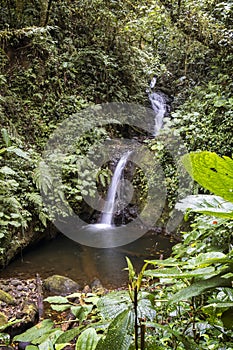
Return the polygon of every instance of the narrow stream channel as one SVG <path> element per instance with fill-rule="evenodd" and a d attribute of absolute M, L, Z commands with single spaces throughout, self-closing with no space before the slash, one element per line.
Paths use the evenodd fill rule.
<path fill-rule="evenodd" d="M 127 283 L 127 272 L 122 270 L 126 267 L 125 256 L 129 256 L 138 272 L 142 266 L 144 259 L 150 258 L 151 259 L 159 258 L 162 253 L 164 258 L 169 256 L 173 244 L 168 237 L 161 236 L 150 232 L 131 244 L 115 248 L 102 249 L 83 246 L 69 239 L 63 235 L 60 235 L 52 241 L 40 243 L 38 246 L 25 253 L 0 272 L 0 277 L 5 278 L 16 277 L 24 279 L 34 277 L 37 272 L 43 279 L 54 274 L 64 275 L 75 280 L 82 286 L 89 284 L 96 278 L 100 280 L 104 287 L 111 289 L 123 286 Z"/>

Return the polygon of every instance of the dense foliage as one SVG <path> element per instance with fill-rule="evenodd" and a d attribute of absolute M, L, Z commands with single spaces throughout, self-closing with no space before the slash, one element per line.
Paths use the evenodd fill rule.
<path fill-rule="evenodd" d="M 66 331 L 49 320 L 44 320 L 40 324 L 15 337 L 14 342 L 30 342 L 31 349 L 61 349 L 73 343 L 73 339 L 77 338 L 76 349 L 105 349 L 112 350 L 117 346 L 119 350 L 136 349 L 161 349 L 165 347 L 169 349 L 230 349 L 232 337 L 232 317 L 233 303 L 232 280 L 233 269 L 232 258 L 232 238 L 230 232 L 232 228 L 232 221 L 226 220 L 223 211 L 218 221 L 201 215 L 192 226 L 192 230 L 185 233 L 183 242 L 175 246 L 171 257 L 165 260 L 157 260 L 147 261 L 138 276 L 127 257 L 129 276 L 129 290 L 112 292 L 106 295 L 74 293 L 66 297 L 58 296 L 49 297 L 44 300 L 51 304 L 51 308 L 58 312 L 69 310 L 74 316 L 74 321 L 79 325 Z M 200 177 L 196 167 L 197 162 L 202 163 L 201 174 L 206 175 L 209 170 L 202 158 L 207 155 L 203 152 L 190 155 L 189 161 L 195 169 L 194 178 Z M 228 186 L 232 187 L 232 178 L 229 178 L 228 184 L 223 188 L 221 180 L 221 174 L 217 173 L 214 183 L 211 179 L 208 184 L 215 187 L 214 193 L 228 193 Z M 215 161 L 216 169 L 221 164 L 222 158 L 216 158 L 216 154 L 208 153 L 209 158 Z M 228 170 L 232 170 L 232 161 Z M 232 193 L 229 198 L 232 204 Z M 185 163 L 188 170 L 187 157 Z"/>
<path fill-rule="evenodd" d="M 57 349 L 61 349 L 78 335 L 76 349 L 113 349 L 114 342 L 121 338 L 118 348 L 123 350 L 137 348 L 140 340 L 141 349 L 231 349 L 232 324 L 228 321 L 232 314 L 232 220 L 232 203 L 222 201 L 221 197 L 231 202 L 231 198 L 225 196 L 214 187 L 200 180 L 207 167 L 212 185 L 221 168 L 229 170 L 229 175 L 223 174 L 224 183 L 228 183 L 232 168 L 232 123 L 233 119 L 232 76 L 232 17 L 233 1 L 204 0 L 190 1 L 151 0 L 147 1 L 69 0 L 37 0 L 29 2 L 25 0 L 2 0 L 0 12 L 1 19 L 0 28 L 0 84 L 1 88 L 0 103 L 1 132 L 0 139 L 0 236 L 2 264 L 7 262 L 7 250 L 11 244 L 20 247 L 24 245 L 27 232 L 34 230 L 42 230 L 50 220 L 43 205 L 39 191 L 45 184 L 49 192 L 50 177 L 41 179 L 38 166 L 44 146 L 51 133 L 69 116 L 91 105 L 106 102 L 134 102 L 149 106 L 146 91 L 151 76 L 157 75 L 156 89 L 166 93 L 173 99 L 171 115 L 167 116 L 160 138 L 145 138 L 145 134 L 140 140 L 153 154 L 155 160 L 160 162 L 165 174 L 164 181 L 168 191 L 167 208 L 175 208 L 179 173 L 169 152 L 164 149 L 162 140 L 168 138 L 171 130 L 182 138 L 188 151 L 205 151 L 218 153 L 204 164 L 197 161 L 199 155 L 193 154 L 195 172 L 189 171 L 200 184 L 195 186 L 195 197 L 189 197 L 180 204 L 180 209 L 189 208 L 193 217 L 189 231 L 182 234 L 182 243 L 175 246 L 172 257 L 164 262 L 153 261 L 154 268 L 137 276 L 128 260 L 130 286 L 129 293 L 110 294 L 102 299 L 96 296 L 85 297 L 81 305 L 72 305 L 72 300 L 81 296 L 49 300 L 56 309 L 70 308 L 80 326 L 66 332 L 54 327 L 53 321 L 43 320 L 42 325 L 15 339 L 34 341 L 27 349 Z M 89 131 L 77 142 L 76 153 L 64 159 L 63 174 L 65 194 L 77 213 L 83 210 L 83 192 L 92 190 L 93 183 L 89 181 L 89 168 L 77 182 L 77 159 L 84 158 L 91 146 L 108 137 L 125 137 L 129 130 L 128 126 L 113 127 L 110 120 L 108 127 Z M 138 167 L 134 188 L 140 188 L 140 198 L 146 198 L 148 188 L 145 178 Z M 100 171 L 96 180 L 100 190 L 105 191 L 109 181 L 110 171 L 104 166 Z M 148 285 L 143 285 L 152 277 L 159 278 Z M 216 196 L 206 198 L 207 191 L 215 192 Z M 219 216 L 209 217 L 195 212 Z M 220 169 L 214 167 L 221 159 Z M 166 212 L 161 225 L 166 221 Z M 225 190 L 231 193 L 232 187 Z"/>

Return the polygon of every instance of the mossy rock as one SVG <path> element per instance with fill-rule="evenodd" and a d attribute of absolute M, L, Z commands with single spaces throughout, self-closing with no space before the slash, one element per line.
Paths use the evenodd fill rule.
<path fill-rule="evenodd" d="M 80 285 L 71 279 L 64 276 L 57 275 L 53 275 L 44 280 L 43 287 L 52 294 L 63 295 L 67 295 L 75 292 L 79 290 L 80 290 Z"/>
<path fill-rule="evenodd" d="M 91 284 L 92 292 L 96 293 L 98 295 L 103 295 L 105 292 L 105 290 L 101 282 L 98 278 L 95 278 L 92 282 Z"/>
<path fill-rule="evenodd" d="M 0 312 L 0 327 L 5 325 L 8 321 L 7 317 L 4 313 Z"/>
<path fill-rule="evenodd" d="M 15 305 L 16 304 L 16 300 L 8 293 L 0 289 L 0 300 L 6 303 L 7 304 Z"/>

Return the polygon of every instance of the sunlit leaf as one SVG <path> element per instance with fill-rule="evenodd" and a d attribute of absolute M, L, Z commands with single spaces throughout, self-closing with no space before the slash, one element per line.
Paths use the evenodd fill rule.
<path fill-rule="evenodd" d="M 8 133 L 6 129 L 4 128 L 2 128 L 1 131 L 2 137 L 5 143 L 6 148 L 7 147 L 10 147 L 11 145 L 11 141 Z"/>
<path fill-rule="evenodd" d="M 190 195 L 183 199 L 179 202 L 176 205 L 176 209 L 183 211 L 185 211 L 188 209 L 205 214 L 206 215 L 210 215 L 218 217 L 229 218 L 233 218 L 233 203 L 229 202 L 218 196 L 210 195 Z"/>
<path fill-rule="evenodd" d="M 233 160 L 227 156 L 221 157 L 214 153 L 206 151 L 201 152 L 193 152 L 184 156 L 183 156 L 182 160 L 185 167 L 194 180 L 198 182 L 202 186 L 217 195 L 228 201 L 233 202 Z"/>
<path fill-rule="evenodd" d="M 173 295 L 169 301 L 169 303 L 175 303 L 184 300 L 190 299 L 190 298 L 201 294 L 208 290 L 210 290 L 214 288 L 225 287 L 231 287 L 232 283 L 231 279 L 227 279 L 222 277 L 216 276 L 206 280 L 202 280 L 194 283 L 188 287 L 181 290 L 174 295 Z"/>
<path fill-rule="evenodd" d="M 5 175 L 15 175 L 16 173 L 14 170 L 7 166 L 4 166 L 0 168 L 0 172 Z"/>
<path fill-rule="evenodd" d="M 218 274 L 214 267 L 205 267 L 207 268 L 194 269 L 196 270 L 188 271 L 183 271 L 177 268 L 169 268 L 150 270 L 145 271 L 145 275 L 148 276 L 155 278 L 178 278 L 182 279 L 186 278 L 201 277 L 209 276 L 211 274 Z"/>
<path fill-rule="evenodd" d="M 71 306 L 70 304 L 51 304 L 51 308 L 56 311 L 61 312 L 62 312 L 69 309 Z"/>
<path fill-rule="evenodd" d="M 29 160 L 29 156 L 28 153 L 19 148 L 12 146 L 10 147 L 8 147 L 7 150 L 9 152 L 11 152 L 22 158 Z"/>
<path fill-rule="evenodd" d="M 233 263 L 233 259 L 229 259 L 226 255 L 221 252 L 210 252 L 206 253 L 202 253 L 198 255 L 198 256 L 191 259 L 190 259 L 185 267 L 188 268 L 200 267 L 204 267 L 209 266 L 209 265 L 219 263 L 217 264 L 228 263 Z"/>
<path fill-rule="evenodd" d="M 51 296 L 46 298 L 43 300 L 50 303 L 59 304 L 64 304 L 69 302 L 67 298 L 62 296 Z"/>
<path fill-rule="evenodd" d="M 127 263 L 128 269 L 127 267 L 129 277 L 129 281 L 132 282 L 134 280 L 135 276 L 135 271 L 131 262 L 129 258 L 127 256 L 126 259 Z"/>

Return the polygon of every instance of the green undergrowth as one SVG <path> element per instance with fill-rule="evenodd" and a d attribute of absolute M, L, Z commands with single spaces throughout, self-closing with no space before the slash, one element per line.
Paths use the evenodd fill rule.
<path fill-rule="evenodd" d="M 233 290 L 232 282 L 233 278 L 232 239 L 232 216 L 226 217 L 223 208 L 218 213 L 218 218 L 214 215 L 219 204 L 210 200 L 217 195 L 222 195 L 223 201 L 226 193 L 229 203 L 233 203 L 230 190 L 233 184 L 230 174 L 232 170 L 232 159 L 222 158 L 211 152 L 197 152 L 183 158 L 183 163 L 188 171 L 193 168 L 192 175 L 197 182 L 202 173 L 214 195 L 209 195 L 203 202 L 203 195 L 193 197 L 193 206 L 190 206 L 190 199 L 181 203 L 181 209 L 197 212 L 203 210 L 202 205 L 208 207 L 208 212 L 196 215 L 190 230 L 183 233 L 183 241 L 173 247 L 173 251 L 170 258 L 163 260 L 147 260 L 140 273 L 136 272 L 130 260 L 126 257 L 129 276 L 128 290 L 112 291 L 107 294 L 91 293 L 87 294 L 77 293 L 66 296 L 55 296 L 49 297 L 43 301 L 49 303 L 51 310 L 71 316 L 66 320 L 58 319 L 54 321 L 46 319 L 24 333 L 14 337 L 13 342 L 31 342 L 25 350 L 58 349 L 64 349 L 68 346 L 77 350 L 82 349 L 97 350 L 101 349 L 110 350 L 122 350 L 133 349 L 147 350 L 164 349 L 207 350 L 232 349 L 233 329 L 232 319 L 233 313 Z M 229 174 L 223 174 L 229 178 L 222 187 L 222 175 L 218 171 L 213 173 L 215 178 L 209 181 L 206 176 L 209 170 L 206 164 L 207 157 L 210 167 L 213 161 L 217 170 L 223 160 L 229 165 Z M 7 337 L 7 331 L 2 336 L 2 343 Z"/>

